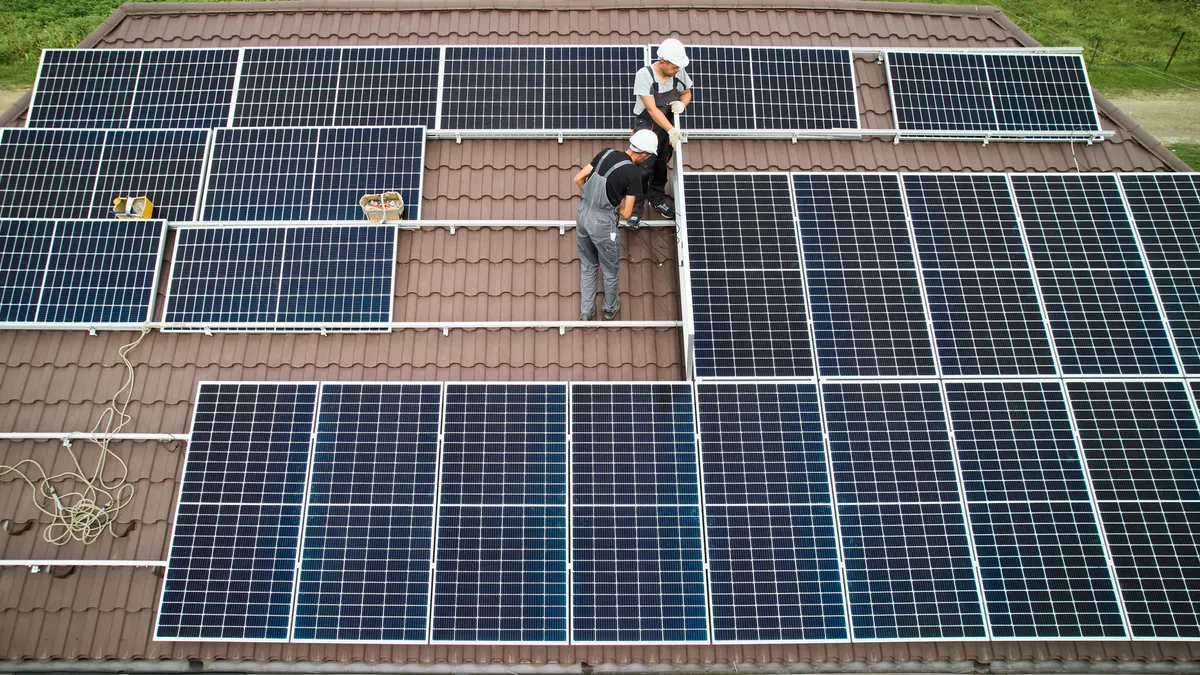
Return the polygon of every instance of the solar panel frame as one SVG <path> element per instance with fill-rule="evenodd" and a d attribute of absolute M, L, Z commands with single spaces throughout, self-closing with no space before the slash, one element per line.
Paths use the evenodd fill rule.
<path fill-rule="evenodd" d="M 571 545 L 568 550 L 572 567 L 569 606 L 569 636 L 571 644 L 706 644 L 711 642 L 711 610 L 706 569 L 708 558 L 706 531 L 703 515 L 703 487 L 696 439 L 698 430 L 692 383 L 658 381 L 654 382 L 576 382 L 570 384 L 568 500 Z M 663 410 L 669 406 L 670 428 L 665 431 L 673 446 L 690 443 L 692 451 L 691 474 L 695 479 L 695 500 L 687 500 L 680 490 L 661 501 L 648 493 L 632 501 L 612 490 L 592 490 L 592 497 L 581 498 L 578 486 L 577 447 L 590 442 L 576 425 L 576 407 L 593 402 L 577 393 L 582 388 L 594 389 L 596 396 L 621 405 L 622 390 L 628 389 L 632 409 L 634 397 L 663 397 L 655 402 Z M 627 594 L 617 590 L 617 582 L 625 589 L 629 575 L 649 574 L 670 596 L 675 615 L 650 617 L 659 624 L 644 630 L 677 634 L 679 639 L 630 639 L 628 635 L 643 633 L 641 625 L 625 626 L 631 617 L 646 618 L 642 610 L 650 607 L 636 590 Z M 655 533 L 663 529 L 673 532 L 670 565 L 662 565 L 662 556 L 633 558 L 633 571 L 604 567 L 622 551 L 615 549 L 585 548 L 581 540 L 615 542 L 621 535 L 634 542 L 635 550 L 642 551 L 646 522 L 652 523 Z M 612 599 L 610 616 L 586 615 L 581 610 L 581 585 L 590 583 L 609 589 L 598 596 Z M 636 445 L 633 434 L 653 421 L 653 411 L 636 411 L 621 419 L 622 427 L 628 427 L 629 433 L 613 432 L 613 444 Z M 612 635 L 592 640 L 579 638 L 580 631 L 605 632 Z M 675 428 L 676 423 L 691 427 L 690 440 L 684 440 Z M 621 604 L 621 595 L 633 595 L 632 616 L 630 603 Z M 611 558 L 588 558 L 588 553 L 611 553 Z M 596 530 L 609 531 L 606 537 L 588 536 Z M 703 639 L 697 639 L 700 631 L 695 622 L 703 621 Z M 602 575 L 611 580 L 603 584 L 592 578 Z M 642 453 L 642 460 L 653 460 L 652 453 Z M 682 399 L 685 393 L 688 400 L 685 409 Z"/>
<path fill-rule="evenodd" d="M 195 332 L 221 331 L 254 333 L 275 332 L 389 332 L 394 318 L 398 230 L 392 225 L 363 222 L 347 223 L 299 222 L 229 223 L 201 223 L 177 229 L 163 312 L 164 331 Z M 370 294 L 349 295 L 377 315 L 379 299 L 387 303 L 386 317 L 375 320 L 352 318 L 348 321 L 303 319 L 301 315 L 325 313 L 333 296 L 312 298 L 299 290 L 341 285 L 345 278 L 334 275 L 314 275 L 305 271 L 331 265 L 342 271 L 371 270 L 370 264 L 385 266 L 391 282 L 384 281 L 373 300 Z M 365 260 L 312 256 L 300 263 L 286 258 L 288 250 L 317 250 L 324 246 L 340 246 L 342 251 L 369 252 L 371 242 L 351 241 L 296 242 L 294 232 L 309 231 L 374 230 L 391 238 L 390 257 Z M 241 257 L 200 256 L 215 247 L 245 255 Z M 384 276 L 348 277 L 358 288 Z M 206 316 L 236 314 L 231 321 L 206 320 Z M 250 275 L 236 276 L 226 270 L 241 272 L 252 265 Z M 236 293 L 225 292 L 232 279 Z M 193 274 L 180 274 L 184 270 L 195 270 Z M 296 315 L 281 318 L 284 313 Z"/>
<path fill-rule="evenodd" d="M 242 382 L 202 381 L 198 383 L 184 460 L 184 469 L 177 500 L 177 511 L 182 512 L 185 507 L 196 508 L 276 509 L 280 520 L 279 528 L 292 527 L 283 518 L 294 519 L 295 539 L 290 558 L 277 558 L 269 579 L 270 583 L 284 583 L 278 577 L 290 575 L 287 606 L 283 624 L 275 623 L 266 627 L 275 629 L 274 633 L 248 636 L 229 636 L 225 634 L 163 635 L 164 615 L 177 616 L 167 611 L 169 587 L 173 579 L 170 561 L 174 560 L 182 515 L 177 513 L 172 525 L 167 557 L 168 563 L 152 636 L 153 641 L 189 642 L 218 640 L 226 642 L 287 642 L 294 615 L 291 600 L 297 576 L 304 507 L 306 503 L 310 472 L 311 451 L 320 383 L 313 381 L 277 382 Z M 226 500 L 228 495 L 217 479 L 212 489 L 190 489 L 196 473 L 189 465 L 195 453 L 204 452 L 195 446 L 207 447 L 205 443 L 239 443 L 247 448 L 243 473 L 260 466 L 265 473 L 268 453 L 257 450 L 262 457 L 251 463 L 249 453 L 262 444 L 249 441 L 255 424 L 288 424 L 292 432 L 272 434 L 268 444 L 295 446 L 301 442 L 297 436 L 307 436 L 303 463 L 294 457 L 283 460 L 293 465 L 277 490 L 259 489 L 256 500 Z M 254 406 L 260 391 L 275 397 L 291 397 L 295 406 L 294 419 L 277 421 L 272 406 L 270 419 L 219 420 L 218 415 L 231 416 L 243 393 L 253 397 L 247 403 Z M 218 453 L 213 468 L 222 476 L 229 465 L 228 453 Z M 211 421 L 199 422 L 204 405 L 212 407 Z M 299 491 L 288 487 L 287 480 L 295 482 L 297 475 L 300 479 Z M 281 606 L 284 591 L 280 590 L 272 602 Z M 232 404 L 226 402 L 222 411 L 221 397 L 234 396 Z M 299 448 L 291 447 L 282 453 L 299 453 Z M 301 409 L 308 401 L 311 396 L 311 409 Z M 280 613 L 276 610 L 270 615 L 278 617 Z M 184 600 L 172 601 L 182 605 Z"/>
<path fill-rule="evenodd" d="M 568 644 L 570 637 L 571 553 L 569 471 L 571 445 L 569 441 L 570 405 L 570 385 L 565 382 L 445 382 L 440 434 L 434 538 L 434 570 L 429 606 L 429 644 L 558 644 Z M 508 387 L 545 389 L 545 395 L 550 398 L 561 395 L 563 423 L 561 440 L 565 461 L 564 489 L 560 499 L 553 497 L 532 503 L 506 504 L 484 499 L 451 499 L 455 503 L 447 504 L 445 493 L 447 444 L 455 433 L 466 436 L 467 427 L 481 427 L 475 431 L 480 435 L 487 423 L 471 425 L 466 419 L 477 411 L 468 412 L 464 400 L 460 432 L 451 424 L 455 413 L 451 410 L 456 387 L 464 394 L 473 389 L 487 398 L 490 390 L 500 389 L 501 396 Z M 527 628 L 525 620 L 518 627 L 500 626 L 506 619 L 498 614 L 487 617 L 498 625 L 488 629 L 497 634 L 495 638 L 460 639 L 439 637 L 438 599 L 457 584 L 456 570 L 450 565 L 439 566 L 444 541 L 451 544 L 454 537 L 444 538 L 443 528 L 468 529 L 481 541 L 484 532 L 494 532 L 505 527 L 521 528 L 522 537 L 527 537 L 526 529 L 545 534 L 554 542 L 561 533 L 561 561 L 555 556 L 560 549 L 547 547 L 541 559 L 520 558 L 522 566 L 529 561 L 534 567 L 545 565 L 549 570 L 535 570 L 540 596 L 558 596 L 554 586 L 562 579 L 562 640 L 512 640 L 509 635 L 527 630 L 558 631 L 557 627 Z M 486 582 L 471 579 L 472 570 L 479 577 L 481 557 L 477 551 L 473 558 L 454 558 L 454 562 L 461 560 L 472 561 L 476 568 L 466 570 L 465 584 L 479 586 Z M 550 417 L 557 415 L 552 401 L 546 401 L 546 427 L 555 438 L 560 435 Z M 544 611 L 542 615 L 528 618 L 554 622 L 558 604 L 536 607 Z M 480 522 L 477 528 L 461 522 L 464 513 Z M 487 517 L 497 518 L 500 524 L 484 522 Z M 460 618 L 456 613 L 446 618 L 452 623 Z M 529 556 L 529 550 L 520 550 L 517 555 Z M 456 553 L 460 549 L 447 547 L 447 552 Z M 449 571 L 449 576 L 442 577 L 441 571 Z M 515 521 L 517 525 L 502 525 Z M 459 630 L 451 626 L 445 630 Z"/>

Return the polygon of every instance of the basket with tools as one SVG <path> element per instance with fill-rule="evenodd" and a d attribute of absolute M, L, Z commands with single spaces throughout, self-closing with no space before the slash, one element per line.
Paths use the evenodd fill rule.
<path fill-rule="evenodd" d="M 398 192 L 390 191 L 379 194 L 366 194 L 360 200 L 360 205 L 366 218 L 373 222 L 382 222 L 397 221 L 401 219 L 404 211 L 404 201 Z"/>

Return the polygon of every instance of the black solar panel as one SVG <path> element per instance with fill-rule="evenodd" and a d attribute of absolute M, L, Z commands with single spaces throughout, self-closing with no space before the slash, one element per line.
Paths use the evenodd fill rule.
<path fill-rule="evenodd" d="M 858 111 L 851 52 L 844 49 L 792 48 L 753 48 L 750 55 L 753 71 L 754 101 L 756 128 L 789 130 L 859 128 Z"/>
<path fill-rule="evenodd" d="M 1200 469 L 1195 458 L 1200 456 L 1200 430 L 1186 385 L 1181 382 L 1071 382 L 1067 385 L 1082 444 L 1132 634 L 1138 638 L 1185 639 L 1200 638 L 1200 591 L 1195 582 L 1200 576 L 1200 507 Z"/>
<path fill-rule="evenodd" d="M 1004 638 L 1125 637 L 1125 629 L 1072 430 L 1065 399 L 1058 383 L 946 383 L 952 421 L 993 635 Z"/>
<path fill-rule="evenodd" d="M 448 47 L 445 51 L 440 125 L 442 129 L 543 129 L 546 112 L 545 91 L 547 87 L 545 47 Z M 575 87 L 578 83 L 557 81 L 552 86 Z M 634 73 L 629 73 L 630 83 Z"/>
<path fill-rule="evenodd" d="M 690 267 L 694 270 L 714 269 L 735 270 L 764 269 L 800 269 L 800 256 L 789 176 L 785 174 L 700 174 L 686 173 L 684 177 L 685 210 Z"/>
<path fill-rule="evenodd" d="M 263 640 L 288 639 L 311 437 L 317 397 L 317 384 L 201 383 L 198 394 L 156 631 L 156 639 Z"/>
<path fill-rule="evenodd" d="M 203 212 L 205 220 L 259 221 L 301 220 L 356 220 L 362 218 L 359 200 L 363 194 L 398 190 L 405 204 L 405 219 L 418 219 L 425 145 L 423 127 L 358 127 L 354 128 L 218 129 L 210 165 Z"/>
<path fill-rule="evenodd" d="M 568 640 L 567 491 L 567 385 L 558 384 L 477 384 L 447 384 L 444 420 L 441 479 L 431 637 L 434 642 L 503 642 L 564 643 Z"/>
<path fill-rule="evenodd" d="M 394 126 L 413 125 L 434 128 L 437 114 L 437 92 L 441 49 L 437 47 L 363 47 L 365 48 L 343 48 L 334 109 L 334 124 L 341 126 Z"/>
<path fill-rule="evenodd" d="M 202 330 L 213 324 L 232 324 L 217 329 L 232 330 L 280 330 L 278 323 L 301 323 L 328 330 L 384 329 L 391 316 L 395 268 L 396 227 L 384 225 L 293 227 L 237 227 L 224 225 L 213 227 L 181 228 L 177 234 L 164 321 L 170 324 L 187 324 L 183 330 Z"/>
<path fill-rule="evenodd" d="M 545 115 L 543 126 L 548 129 L 627 129 L 632 119 L 632 82 L 638 69 L 645 66 L 645 48 L 630 46 L 574 46 L 570 47 L 547 47 L 545 51 Z"/>
<path fill-rule="evenodd" d="M 898 176 L 891 174 L 796 174 L 794 179 L 795 193 L 806 266 L 811 270 L 824 268 L 839 269 L 913 269 L 913 255 Z"/>
<path fill-rule="evenodd" d="M 1200 372 L 1200 278 L 1192 268 L 1174 268 L 1153 270 L 1154 284 L 1157 288 L 1174 341 L 1178 349 L 1185 372 L 1189 374 Z"/>
<path fill-rule="evenodd" d="M 977 131 L 997 128 L 996 115 L 989 89 L 983 55 L 979 54 L 944 52 L 897 52 L 886 52 L 889 85 L 892 96 L 897 128 L 905 130 L 942 130 Z"/>
<path fill-rule="evenodd" d="M 29 113 L 28 127 L 121 128 L 127 126 L 143 52 L 136 50 L 80 49 L 61 50 L 48 49 L 43 52 Z"/>
<path fill-rule="evenodd" d="M 686 70 L 696 84 L 693 105 L 689 105 L 682 122 L 684 128 L 691 130 L 731 129 L 756 129 L 754 102 L 754 91 L 750 49 L 743 47 L 723 47 L 689 46 L 687 50 L 691 62 Z M 651 62 L 657 59 L 657 48 L 653 47 L 651 51 Z"/>
<path fill-rule="evenodd" d="M 129 130 L 108 132 L 96 179 L 90 218 L 108 217 L 113 207 L 114 199 L 119 196 L 147 196 L 154 206 L 152 215 L 172 221 L 195 220 L 209 132 L 205 130 Z"/>
<path fill-rule="evenodd" d="M 726 642 L 845 640 L 848 636 L 818 398 L 815 385 L 783 383 L 698 384 L 697 390 L 705 494 L 714 641 Z"/>
<path fill-rule="evenodd" d="M 631 384 L 575 384 L 572 388 L 572 434 L 573 642 L 708 642 L 708 634 L 699 487 L 691 390 L 689 384 L 661 383 Z"/>
<path fill-rule="evenodd" d="M 926 270 L 941 268 L 973 269 L 1028 268 L 1029 264 L 1023 244 L 1015 205 L 1005 176 L 996 174 L 905 174 L 903 181 L 922 266 Z"/>
<path fill-rule="evenodd" d="M 299 577 L 293 640 L 426 641 L 441 396 L 441 384 L 397 383 L 362 384 L 327 384 L 322 387 Z"/>
<path fill-rule="evenodd" d="M 1029 239 L 1035 266 L 1040 267 L 1076 268 L 1085 267 L 1140 268 L 1142 264 L 1135 237 L 1114 175 L 1099 174 L 1041 175 L 1015 175 L 1011 176 L 1014 192 Z"/>
<path fill-rule="evenodd" d="M 695 271 L 691 273 L 692 301 L 695 326 L 695 358 L 697 374 L 702 377 L 800 377 L 813 375 L 812 351 L 804 302 L 804 284 L 800 270 Z"/>

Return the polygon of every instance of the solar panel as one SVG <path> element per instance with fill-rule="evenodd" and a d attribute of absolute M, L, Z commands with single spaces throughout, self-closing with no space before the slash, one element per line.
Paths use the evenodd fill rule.
<path fill-rule="evenodd" d="M 986 134 L 990 132 L 1023 132 L 1050 135 L 1054 132 L 1095 132 L 1101 129 L 1081 55 L 1020 53 L 917 51 L 887 51 L 885 55 L 897 129 L 909 131 L 935 131 Z"/>
<path fill-rule="evenodd" d="M 693 100 L 694 106 L 690 105 L 684 115 L 683 127 L 689 130 L 738 129 L 756 129 L 751 58 L 750 49 L 745 47 L 693 46 L 686 48 L 691 62 L 685 70 L 696 84 L 704 88 L 697 88 Z M 651 62 L 657 61 L 657 46 L 651 46 Z"/>
<path fill-rule="evenodd" d="M 1107 375 L 1168 374 L 1178 372 L 1162 319 L 1155 307 L 1153 293 L 1143 270 L 1038 270 L 1046 310 L 1064 374 Z"/>
<path fill-rule="evenodd" d="M 413 125 L 434 128 L 436 121 L 439 68 L 441 47 L 380 47 L 346 48 L 342 50 L 341 67 L 336 94 L 334 124 L 342 126 L 394 126 Z"/>
<path fill-rule="evenodd" d="M 0 218 L 36 218 L 50 215 L 63 218 L 85 218 L 90 215 L 92 196 L 106 132 L 89 130 L 52 130 L 7 128 L 0 131 Z M 53 207 L 53 214 L 46 211 Z"/>
<path fill-rule="evenodd" d="M 1164 307 L 1167 320 L 1186 372 L 1193 374 L 1200 371 L 1200 325 L 1193 325 L 1200 315 L 1200 290 L 1191 270 L 1200 265 L 1200 184 L 1192 174 L 1127 174 L 1120 177 L 1141 242 L 1144 247 L 1154 283 Z"/>
<path fill-rule="evenodd" d="M 572 431 L 573 642 L 708 642 L 702 532 L 691 389 L 684 383 L 607 384 L 575 383 L 571 390 Z"/>
<path fill-rule="evenodd" d="M 1183 382 L 1109 382 L 1067 382 L 1067 387 L 1080 436 L 1132 634 L 1137 638 L 1186 639 L 1200 638 L 1200 590 L 1194 581 L 1200 577 L 1200 543 L 1198 537 L 1200 518 L 1200 468 L 1194 458 L 1200 456 L 1200 431 L 1186 386 Z"/>
<path fill-rule="evenodd" d="M 297 329 L 277 326 L 282 323 L 300 323 L 324 330 L 385 330 L 391 318 L 395 268 L 396 228 L 389 225 L 348 225 L 273 227 L 219 225 L 183 228 L 177 232 L 164 318 L 169 330 L 202 330 L 215 329 L 267 331 Z"/>
<path fill-rule="evenodd" d="M 916 270 L 860 270 L 810 269 L 808 275 L 819 371 L 822 376 L 845 376 L 934 375 L 936 371 Z"/>
<path fill-rule="evenodd" d="M 434 642 L 502 643 L 566 643 L 568 618 L 567 517 L 567 386 L 562 384 L 476 384 L 448 384 L 446 389 L 431 636 Z"/>
<path fill-rule="evenodd" d="M 756 128 L 793 130 L 859 128 L 856 91 L 851 52 L 845 49 L 797 48 L 755 48 L 750 50 L 754 87 Z"/>
<path fill-rule="evenodd" d="M 840 523 L 853 635 L 856 640 L 969 638 L 986 636 L 951 445 L 939 385 L 935 383 L 825 383 L 822 389 Z"/>
<path fill-rule="evenodd" d="M 999 129 L 1007 131 L 1096 131 L 1100 129 L 1099 121 L 1081 54 L 985 54 L 984 58 Z"/>
<path fill-rule="evenodd" d="M 914 269 L 913 254 L 898 176 L 894 174 L 794 174 L 794 186 L 806 267 L 811 269 Z"/>
<path fill-rule="evenodd" d="M 1029 267 L 1022 239 L 1014 201 L 1004 176 L 997 174 L 904 174 L 903 183 L 923 269 L 1020 269 Z"/>
<path fill-rule="evenodd" d="M 155 637 L 160 640 L 287 640 L 311 437 L 317 394 L 316 383 L 201 383 L 198 392 Z"/>
<path fill-rule="evenodd" d="M 231 127 L 323 127 L 333 125 L 339 70 L 343 50 L 338 48 L 269 47 L 265 48 L 246 48 L 243 52 L 241 71 L 238 80 L 236 101 Z"/>
<path fill-rule="evenodd" d="M 803 280 L 799 271 L 695 271 L 691 273 L 692 299 L 695 327 L 695 359 L 697 375 L 701 377 L 800 377 L 813 375 L 812 351 L 806 318 Z"/>
<path fill-rule="evenodd" d="M 645 48 L 629 46 L 573 46 L 569 47 L 547 47 L 545 53 L 546 74 L 544 129 L 606 129 L 623 130 L 628 127 L 632 118 L 631 89 L 636 72 L 646 64 Z"/>
<path fill-rule="evenodd" d="M 294 640 L 400 641 L 426 642 L 441 394 L 440 383 L 365 383 L 322 385 L 300 572 L 298 576 Z"/>
<path fill-rule="evenodd" d="M 0 217 L 24 218 L 28 217 L 99 218 L 109 216 L 115 196 L 147 196 L 154 205 L 154 213 L 171 220 L 193 220 L 208 134 L 205 130 L 57 130 L 5 129 L 0 140 Z"/>
<path fill-rule="evenodd" d="M 543 129 L 546 111 L 545 92 L 547 88 L 545 47 L 489 47 L 449 47 L 445 48 L 440 125 L 442 129 Z M 576 83 L 555 82 L 554 86 L 575 87 Z"/>
<path fill-rule="evenodd" d="M 166 223 L 160 220 L 100 221 L 77 221 L 63 220 L 57 222 L 38 305 L 37 319 L 39 323 L 66 324 L 102 324 L 135 325 L 151 320 L 151 308 L 156 295 L 158 276 L 166 232 Z"/>
<path fill-rule="evenodd" d="M 950 383 L 946 385 L 956 442 L 993 636 L 1004 638 L 1125 637 L 1125 628 L 1074 439 L 1065 400 L 1059 383 Z"/>
<path fill-rule="evenodd" d="M 940 130 L 977 131 L 997 128 L 996 114 L 990 93 L 983 54 L 943 52 L 897 52 L 885 52 L 889 86 L 897 129 L 907 130 Z"/>
<path fill-rule="evenodd" d="M 785 174 L 704 174 L 687 173 L 683 177 L 690 269 L 781 269 L 796 270 L 800 269 L 799 252 L 789 177 Z"/>
<path fill-rule="evenodd" d="M 845 640 L 848 636 L 819 405 L 815 385 L 787 383 L 726 383 L 697 385 L 697 396 L 704 480 L 714 641 L 722 642 Z"/>
<path fill-rule="evenodd" d="M 240 52 L 235 49 L 165 49 L 144 51 L 130 112 L 129 128 L 213 128 L 224 125 L 228 122 Z"/>
<path fill-rule="evenodd" d="M 924 275 L 936 342 L 943 373 L 947 375 L 1052 375 L 1056 373 L 1054 360 L 1032 278 L 1028 270 L 981 270 L 925 269 Z"/>
<path fill-rule="evenodd" d="M 1034 262 L 1037 267 L 1075 268 L 1085 267 L 1140 268 L 1142 264 L 1135 237 L 1114 175 L 1103 174 L 1029 175 L 1014 174 L 1011 178 L 1016 199 L 1029 240 Z"/>
<path fill-rule="evenodd" d="M 79 49 L 48 49 L 43 52 L 29 113 L 28 127 L 122 128 L 127 125 L 143 53 L 137 50 Z"/>
<path fill-rule="evenodd" d="M 45 276 L 46 268 L 55 222 L 50 220 L 0 220 L 0 319 L 0 323 L 25 322 L 35 322 L 38 302 Z"/>
<path fill-rule="evenodd" d="M 406 206 L 405 217 L 410 220 L 418 219 L 425 146 L 423 127 L 341 127 L 337 128 L 217 129 L 202 211 L 206 220 L 255 221 L 306 220 L 356 220 L 362 217 L 358 199 L 364 194 L 398 190 Z"/>

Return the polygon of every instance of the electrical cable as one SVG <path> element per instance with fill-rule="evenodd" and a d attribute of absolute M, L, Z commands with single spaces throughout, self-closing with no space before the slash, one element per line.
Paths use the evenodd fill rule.
<path fill-rule="evenodd" d="M 0 477 L 13 472 L 31 487 L 35 508 L 52 519 L 43 532 L 43 539 L 50 544 L 61 546 L 71 541 L 78 541 L 86 545 L 95 542 L 107 529 L 111 534 L 119 512 L 133 500 L 134 486 L 128 480 L 128 464 L 110 449 L 111 438 L 93 438 L 86 439 L 97 446 L 100 454 L 90 475 L 84 470 L 80 457 L 69 444 L 64 444 L 75 469 L 51 475 L 34 459 L 25 459 L 13 465 L 0 465 Z M 135 372 L 128 355 L 137 348 L 150 331 L 145 327 L 135 341 L 120 348 L 117 353 L 126 369 L 126 379 L 96 422 L 91 433 L 108 435 L 118 433 L 133 419 L 127 412 L 135 382 Z M 109 482 L 103 475 L 111 460 L 120 465 L 116 477 Z M 60 492 L 56 486 L 65 481 L 72 481 L 77 485 L 71 492 Z M 40 479 L 29 476 L 34 469 L 41 475 Z"/>

